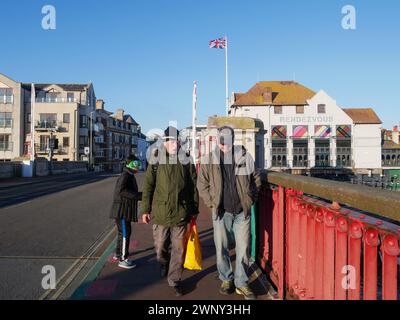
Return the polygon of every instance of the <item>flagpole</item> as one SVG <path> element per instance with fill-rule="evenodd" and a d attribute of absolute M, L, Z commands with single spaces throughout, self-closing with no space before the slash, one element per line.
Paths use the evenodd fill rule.
<path fill-rule="evenodd" d="M 196 113 L 197 93 L 197 84 L 195 80 L 194 83 L 193 88 L 192 107 L 192 153 L 191 151 L 194 165 L 196 165 Z"/>
<path fill-rule="evenodd" d="M 228 40 L 226 34 L 225 36 L 225 67 L 226 75 L 225 73 L 226 83 L 226 114 L 228 117 L 229 105 L 229 101 L 228 84 Z"/>

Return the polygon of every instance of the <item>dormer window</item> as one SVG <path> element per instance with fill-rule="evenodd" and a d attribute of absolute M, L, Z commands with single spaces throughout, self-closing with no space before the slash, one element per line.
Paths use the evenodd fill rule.
<path fill-rule="evenodd" d="M 282 106 L 274 106 L 274 114 L 282 114 Z"/>
<path fill-rule="evenodd" d="M 324 104 L 318 104 L 317 108 L 317 112 L 320 114 L 325 114 L 326 112 L 326 105 Z"/>
<path fill-rule="evenodd" d="M 296 114 L 304 114 L 304 107 L 303 105 L 300 105 L 296 106 Z"/>

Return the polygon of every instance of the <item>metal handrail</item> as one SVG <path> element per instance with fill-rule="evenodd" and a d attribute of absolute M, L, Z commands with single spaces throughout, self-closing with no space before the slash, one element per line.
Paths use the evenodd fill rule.
<path fill-rule="evenodd" d="M 328 200 L 338 202 L 345 205 L 385 217 L 400 222 L 400 193 L 377 189 L 373 189 L 367 186 L 359 185 L 352 185 L 347 183 L 311 177 L 300 176 L 283 173 L 262 170 L 262 176 L 264 182 L 296 190 Z"/>

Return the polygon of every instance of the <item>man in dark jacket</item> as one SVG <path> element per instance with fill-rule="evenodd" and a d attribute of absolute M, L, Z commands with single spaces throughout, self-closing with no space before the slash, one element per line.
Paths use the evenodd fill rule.
<path fill-rule="evenodd" d="M 225 295 L 235 292 L 243 296 L 248 300 L 256 298 L 248 284 L 248 275 L 250 255 L 250 216 L 251 208 L 256 199 L 261 182 L 259 174 L 255 171 L 253 159 L 243 146 L 234 146 L 234 130 L 230 127 L 219 128 L 218 147 L 209 154 L 203 157 L 197 184 L 200 196 L 204 199 L 204 203 L 210 207 L 212 213 L 217 262 L 219 277 L 222 282 L 219 292 Z M 229 255 L 229 236 L 232 232 L 235 238 L 236 264 L 236 269 L 234 273 L 233 271 Z"/>
<path fill-rule="evenodd" d="M 182 163 L 182 152 L 178 140 L 178 129 L 169 126 L 164 133 L 163 142 L 149 162 L 144 181 L 143 190 L 143 196 L 141 209 L 143 222 L 148 223 L 153 220 L 153 234 L 157 259 L 161 266 L 161 276 L 167 276 L 169 286 L 173 288 L 177 297 L 184 294 L 180 283 L 183 270 L 186 228 L 192 217 L 196 217 L 198 213 L 198 195 L 196 187 L 196 171 L 192 162 Z M 168 250 L 171 243 L 171 251 Z"/>
<path fill-rule="evenodd" d="M 138 191 L 137 183 L 134 174 L 137 173 L 141 166 L 140 161 L 134 156 L 130 156 L 128 159 L 127 164 L 124 168 L 116 183 L 111 211 L 110 218 L 115 219 L 118 231 L 117 240 L 116 253 L 114 259 L 119 261 L 118 266 L 127 269 L 131 269 L 136 266 L 132 261 L 128 259 L 129 255 L 129 246 L 131 234 L 131 222 L 137 222 L 137 202 L 141 199 L 141 195 Z"/>

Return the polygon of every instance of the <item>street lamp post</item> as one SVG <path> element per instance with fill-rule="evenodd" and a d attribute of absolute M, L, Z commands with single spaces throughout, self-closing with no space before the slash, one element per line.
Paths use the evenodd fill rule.
<path fill-rule="evenodd" d="M 89 165 L 91 169 L 93 165 L 93 130 L 93 115 L 95 112 L 96 111 L 91 111 L 90 114 L 90 137 L 89 146 L 90 150 L 89 157 Z"/>

